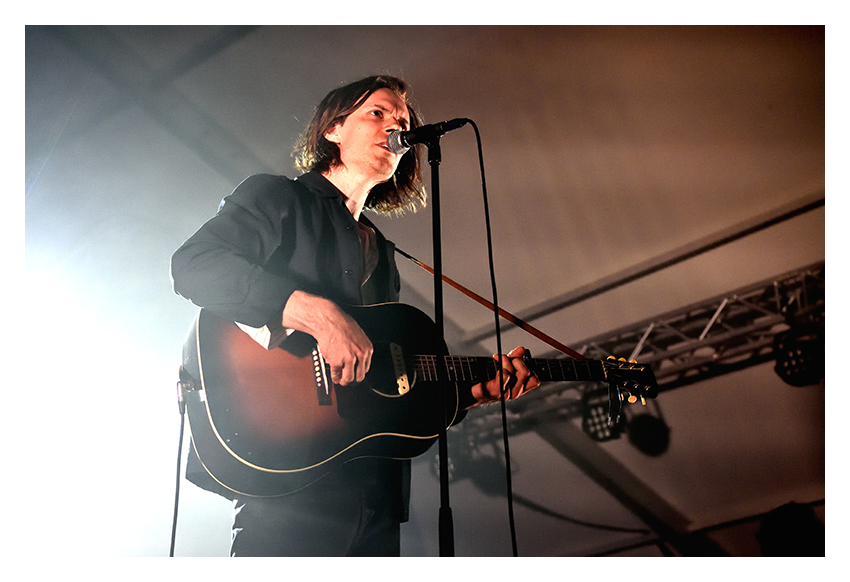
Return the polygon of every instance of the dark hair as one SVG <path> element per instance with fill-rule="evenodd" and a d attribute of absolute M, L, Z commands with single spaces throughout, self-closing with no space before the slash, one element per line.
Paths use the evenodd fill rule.
<path fill-rule="evenodd" d="M 389 89 L 405 101 L 410 119 L 410 130 L 423 125 L 422 116 L 408 95 L 408 86 L 403 80 L 390 76 L 372 76 L 333 90 L 318 104 L 312 120 L 299 140 L 294 153 L 296 167 L 303 172 L 316 171 L 322 173 L 341 163 L 338 146 L 324 137 L 334 126 L 342 122 L 368 99 L 371 94 L 380 89 Z M 407 211 L 414 212 L 425 206 L 426 196 L 421 174 L 419 158 L 415 146 L 402 156 L 393 178 L 372 188 L 364 208 L 386 215 L 400 215 Z"/>

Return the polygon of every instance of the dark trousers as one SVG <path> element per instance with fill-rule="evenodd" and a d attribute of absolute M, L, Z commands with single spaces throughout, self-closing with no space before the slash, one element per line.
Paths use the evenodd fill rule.
<path fill-rule="evenodd" d="M 394 479 L 375 480 L 375 473 L 370 470 L 364 474 L 344 470 L 339 474 L 332 474 L 301 491 L 283 497 L 267 498 L 242 498 L 234 500 L 234 517 L 231 546 L 231 556 L 307 556 L 316 557 L 339 556 L 400 556 L 399 483 Z"/>

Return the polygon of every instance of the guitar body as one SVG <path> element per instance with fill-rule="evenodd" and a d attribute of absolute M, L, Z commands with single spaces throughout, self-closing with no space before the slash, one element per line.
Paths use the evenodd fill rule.
<path fill-rule="evenodd" d="M 455 384 L 424 381 L 411 369 L 407 369 L 408 391 L 399 390 L 398 354 L 447 354 L 447 350 L 430 318 L 418 309 L 399 303 L 347 309 L 373 342 L 375 353 L 366 381 L 353 387 L 327 386 L 326 403 L 321 404 L 317 391 L 322 392 L 323 361 L 317 360 L 313 338 L 297 332 L 283 343 L 284 347 L 267 350 L 236 326 L 202 309 L 184 346 L 183 367 L 195 380 L 185 399 L 193 444 L 206 471 L 219 483 L 238 494 L 252 496 L 276 496 L 288 494 L 318 480 L 345 462 L 361 457 L 412 458 L 425 452 L 435 442 L 442 427 L 458 422 L 465 413 L 458 410 L 458 393 Z"/>

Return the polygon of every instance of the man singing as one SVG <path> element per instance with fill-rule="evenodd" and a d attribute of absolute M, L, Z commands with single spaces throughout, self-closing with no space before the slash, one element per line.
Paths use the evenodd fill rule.
<path fill-rule="evenodd" d="M 401 79 L 376 75 L 333 90 L 322 100 L 296 151 L 297 166 L 304 173 L 293 180 L 282 176 L 258 175 L 247 178 L 222 202 L 217 213 L 173 254 L 171 269 L 175 292 L 226 319 L 252 328 L 279 327 L 312 335 L 330 369 L 333 383 L 343 386 L 362 381 L 370 367 L 374 348 L 368 336 L 340 306 L 395 302 L 399 299 L 400 281 L 394 258 L 394 247 L 362 212 L 398 215 L 425 205 L 425 193 L 415 147 L 400 156 L 386 146 L 392 131 L 414 129 L 423 123 Z M 231 556 L 398 556 L 400 552 L 400 523 L 407 519 L 410 461 L 370 458 L 348 462 L 328 477 L 289 495 L 267 499 L 234 495 L 234 518 Z M 512 399 L 540 384 L 521 359 L 525 348 L 519 347 L 500 359 L 509 388 L 504 397 Z M 467 408 L 500 399 L 499 377 L 489 382 L 461 387 L 461 404 Z M 187 472 L 201 471 L 194 456 Z"/>

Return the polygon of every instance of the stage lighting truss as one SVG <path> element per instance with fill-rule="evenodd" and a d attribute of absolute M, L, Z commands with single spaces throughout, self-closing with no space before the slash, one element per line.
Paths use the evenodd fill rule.
<path fill-rule="evenodd" d="M 589 339 L 577 344 L 580 353 L 591 359 L 622 358 L 633 359 L 652 368 L 659 385 L 659 398 L 663 400 L 663 392 L 776 359 L 774 337 L 802 325 L 823 327 L 825 300 L 825 264 L 816 264 Z M 511 434 L 522 433 L 551 418 L 583 418 L 582 396 L 600 389 L 599 383 L 573 383 L 545 384 L 520 399 L 508 403 L 508 426 Z M 468 439 L 489 441 L 502 435 L 499 410 L 492 407 L 472 409 L 460 429 Z M 589 435 L 599 441 L 604 429 Z M 559 357 L 556 352 L 540 357 Z M 625 406 L 626 415 L 635 405 Z M 612 439 L 620 434 L 614 429 Z"/>

